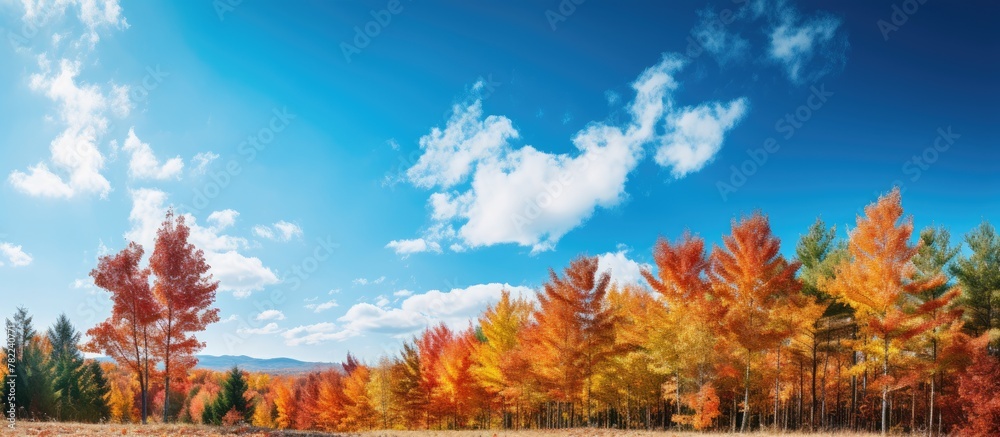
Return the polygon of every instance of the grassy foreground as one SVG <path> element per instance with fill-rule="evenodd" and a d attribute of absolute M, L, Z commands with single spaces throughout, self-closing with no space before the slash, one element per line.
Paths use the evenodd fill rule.
<path fill-rule="evenodd" d="M 165 425 L 156 424 L 142 425 L 88 424 L 47 422 L 23 422 L 18 422 L 15 432 L 5 427 L 3 435 L 56 437 L 61 436 L 204 436 L 229 436 L 234 435 L 250 437 L 274 437 L 293 436 L 302 437 L 317 436 L 406 437 L 542 437 L 548 436 L 567 437 L 702 437 L 729 435 L 734 434 L 661 431 L 615 430 L 582 428 L 557 430 L 498 431 L 475 430 L 465 431 L 375 431 L 360 433 L 333 434 L 305 431 L 279 431 L 248 427 L 219 427 L 177 424 Z M 785 433 L 777 435 L 792 437 L 829 435 L 841 437 L 865 437 L 878 435 L 863 433 Z M 758 437 L 776 434 L 758 432 L 741 435 Z"/>

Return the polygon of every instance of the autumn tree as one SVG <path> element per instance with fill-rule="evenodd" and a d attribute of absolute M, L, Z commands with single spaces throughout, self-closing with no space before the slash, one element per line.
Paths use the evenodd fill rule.
<path fill-rule="evenodd" d="M 350 431 L 367 430 L 373 427 L 376 412 L 369 395 L 368 386 L 371 381 L 371 372 L 368 366 L 358 363 L 346 376 L 343 387 L 344 415 L 341 421 L 341 430 Z"/>
<path fill-rule="evenodd" d="M 912 219 L 903 219 L 900 193 L 898 188 L 865 207 L 864 216 L 857 217 L 857 227 L 851 231 L 848 244 L 849 258 L 838 265 L 833 279 L 820 281 L 820 286 L 829 289 L 832 294 L 854 308 L 856 318 L 864 333 L 872 340 L 871 344 L 879 346 L 870 351 L 876 354 L 881 362 L 881 432 L 887 432 L 889 425 L 889 392 L 892 382 L 890 373 L 893 355 L 898 355 L 903 340 L 913 337 L 916 329 L 908 312 L 910 300 L 945 283 L 944 276 L 921 279 L 916 277 L 917 271 L 912 261 L 920 247 L 909 242 L 913 229 Z"/>
<path fill-rule="evenodd" d="M 653 360 L 652 366 L 656 371 L 673 376 L 673 380 L 664 386 L 664 398 L 671 399 L 679 414 L 684 394 L 684 384 L 699 388 L 707 382 L 712 369 L 717 363 L 719 357 L 715 350 L 718 340 L 718 322 L 727 310 L 712 293 L 709 284 L 707 274 L 710 265 L 703 239 L 686 232 L 674 244 L 662 238 L 655 244 L 653 255 L 657 274 L 647 269 L 642 270 L 642 274 L 653 290 L 661 296 L 666 306 L 665 311 L 653 314 L 657 328 L 651 331 L 646 345 Z"/>
<path fill-rule="evenodd" d="M 489 306 L 479 318 L 479 326 L 485 341 L 475 343 L 472 353 L 472 366 L 470 371 L 479 385 L 492 396 L 499 397 L 503 413 L 507 415 L 507 409 L 512 402 L 520 401 L 524 393 L 519 388 L 529 365 L 523 353 L 519 353 L 521 336 L 530 319 L 533 306 L 522 298 L 513 299 L 507 289 L 501 291 L 501 296 L 497 303 Z"/>
<path fill-rule="evenodd" d="M 149 282 L 150 269 L 139 267 L 144 252 L 141 246 L 133 242 L 119 253 L 100 257 L 97 268 L 91 271 L 95 285 L 111 293 L 112 313 L 109 318 L 86 332 L 89 339 L 83 350 L 103 354 L 112 358 L 120 365 L 132 371 L 138 380 L 140 391 L 140 412 L 142 423 L 146 423 L 149 401 L 150 378 L 158 362 L 154 354 L 154 325 L 161 315 L 162 307 L 159 301 L 153 296 Z"/>
<path fill-rule="evenodd" d="M 994 435 L 1000 428 L 1000 399 L 997 395 L 1000 391 L 1000 359 L 987 353 L 984 343 L 988 340 L 985 335 L 977 339 L 980 343 L 974 347 L 972 363 L 961 375 L 958 382 L 965 422 L 958 431 L 959 435 L 979 436 Z"/>
<path fill-rule="evenodd" d="M 710 284 L 713 292 L 728 310 L 720 321 L 726 333 L 745 354 L 744 391 L 744 414 L 740 426 L 741 430 L 746 428 L 750 411 L 750 377 L 752 358 L 759 352 L 777 348 L 790 334 L 788 327 L 778 322 L 779 316 L 790 303 L 788 297 L 799 292 L 800 284 L 795 277 L 800 263 L 787 261 L 780 253 L 780 240 L 772 234 L 768 219 L 758 212 L 733 224 L 731 235 L 723 236 L 723 246 L 713 248 L 709 272 Z"/>
<path fill-rule="evenodd" d="M 169 396 L 171 378 L 182 375 L 197 362 L 193 355 L 205 345 L 196 338 L 195 333 L 203 331 L 209 324 L 219 320 L 217 308 L 213 308 L 218 281 L 213 281 L 202 251 L 189 242 L 190 229 L 185 223 L 185 215 L 175 216 L 171 209 L 158 232 L 153 253 L 150 258 L 150 268 L 156 279 L 153 293 L 162 308 L 162 316 L 157 321 L 158 352 L 164 365 L 164 389 Z M 163 421 L 168 422 L 168 395 L 164 404 Z"/>
<path fill-rule="evenodd" d="M 421 357 L 418 345 L 415 341 L 404 343 L 399 360 L 392 366 L 391 377 L 393 394 L 400 404 L 402 418 L 408 428 L 427 427 L 426 414 L 426 409 L 429 403 L 429 393 L 425 390 Z"/>
<path fill-rule="evenodd" d="M 285 379 L 275 380 L 273 385 L 274 397 L 274 401 L 276 413 L 275 424 L 277 428 L 282 429 L 294 428 L 295 424 L 295 418 L 297 415 L 297 403 L 295 397 L 294 383 Z"/>
<path fill-rule="evenodd" d="M 390 423 L 395 422 L 395 414 L 397 399 L 393 390 L 393 384 L 392 375 L 393 367 L 398 363 L 386 356 L 381 356 L 374 367 L 371 368 L 368 385 L 366 386 L 368 397 L 378 417 L 378 421 L 382 429 L 390 429 Z"/>
<path fill-rule="evenodd" d="M 609 273 L 597 274 L 598 257 L 581 257 L 572 261 L 561 277 L 550 269 L 549 279 L 537 296 L 539 305 L 534 314 L 535 323 L 527 334 L 533 360 L 533 371 L 543 383 L 550 397 L 558 402 L 559 420 L 563 421 L 561 408 L 568 403 L 568 423 L 571 427 L 575 422 L 574 405 L 582 401 L 586 407 L 585 418 L 589 422 L 590 414 L 589 409 L 593 378 L 599 366 L 607 360 L 614 350 L 614 337 L 612 313 L 606 304 L 605 296 L 610 282 Z"/>

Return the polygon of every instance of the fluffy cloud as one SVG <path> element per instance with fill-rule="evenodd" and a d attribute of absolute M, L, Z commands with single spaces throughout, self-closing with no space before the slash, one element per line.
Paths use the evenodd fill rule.
<path fill-rule="evenodd" d="M 27 173 L 15 169 L 8 177 L 9 182 L 17 189 L 32 196 L 69 198 L 81 193 L 97 193 L 105 197 L 111 189 L 109 182 L 101 173 L 105 160 L 96 144 L 108 129 L 107 111 L 109 107 L 108 99 L 98 86 L 79 82 L 77 78 L 80 72 L 80 63 L 63 59 L 55 72 L 47 58 L 39 56 L 39 66 L 42 71 L 31 76 L 30 85 L 32 89 L 43 93 L 57 105 L 60 122 L 64 125 L 64 129 L 50 144 L 51 163 L 41 162 L 29 167 Z"/>
<path fill-rule="evenodd" d="M 82 54 L 79 50 L 92 48 L 99 39 L 99 30 L 106 28 L 126 28 L 127 24 L 117 0 L 25 0 L 11 3 L 22 5 L 24 26 L 36 29 L 54 27 L 58 19 L 61 26 L 66 17 L 76 18 L 84 30 L 77 43 L 65 48 L 60 47 L 62 40 L 77 29 L 67 30 L 63 33 L 54 32 L 52 38 L 37 40 L 47 42 L 66 55 L 55 68 L 44 52 L 37 56 L 39 71 L 30 77 L 29 88 L 43 94 L 55 103 L 62 131 L 49 145 L 50 159 L 28 166 L 27 171 L 15 170 L 8 175 L 8 181 L 15 189 L 32 196 L 59 198 L 70 198 L 80 194 L 98 194 L 104 197 L 111 191 L 110 183 L 101 173 L 105 160 L 97 145 L 108 130 L 108 111 L 124 118 L 131 109 L 127 87 L 110 83 L 106 89 L 79 80 Z M 27 52 L 33 42 L 12 37 L 10 41 L 18 51 Z M 73 8 L 77 13 L 66 13 Z"/>
<path fill-rule="evenodd" d="M 211 267 L 210 273 L 220 282 L 219 290 L 233 292 L 236 297 L 246 297 L 252 292 L 280 282 L 275 273 L 258 258 L 243 255 L 238 251 L 248 246 L 244 238 L 223 234 L 222 231 L 233 223 L 238 213 L 231 210 L 213 212 L 207 221 L 211 223 L 209 227 L 200 226 L 191 214 L 185 214 L 187 224 L 191 229 L 189 241 L 204 252 L 206 261 Z M 156 232 L 161 225 L 166 213 L 167 193 L 153 189 L 138 189 L 130 191 L 133 205 L 129 218 L 133 227 L 123 236 L 128 240 L 135 241 L 141 244 L 149 251 L 154 247 Z"/>
<path fill-rule="evenodd" d="M 429 241 L 423 238 L 416 238 L 418 239 L 402 240 L 394 240 L 389 242 L 386 247 L 394 250 L 398 254 L 404 257 L 414 253 L 418 253 L 430 251 L 437 252 L 441 252 L 440 243 Z"/>
<path fill-rule="evenodd" d="M 701 169 L 713 159 L 722 146 L 726 132 L 742 119 L 748 109 L 747 99 L 742 98 L 733 101 L 726 105 L 717 103 L 701 105 L 682 109 L 668 116 L 667 125 L 673 128 L 661 138 L 661 143 L 656 152 L 655 160 L 660 166 L 670 167 L 673 177 L 679 178 Z"/>
<path fill-rule="evenodd" d="M 530 288 L 505 284 L 491 283 L 471 286 L 463 289 L 453 289 L 449 291 L 432 290 L 422 294 L 413 294 L 402 301 L 399 307 L 386 307 L 389 301 L 383 300 L 380 305 L 368 303 L 358 303 L 349 308 L 344 315 L 336 320 L 341 324 L 325 323 L 298 327 L 284 333 L 288 345 L 305 344 L 315 344 L 329 340 L 339 340 L 371 333 L 388 334 L 399 338 L 419 331 L 429 326 L 442 322 L 454 329 L 463 329 L 488 306 L 498 301 L 502 290 L 509 290 L 513 296 L 534 299 L 534 292 Z"/>
<path fill-rule="evenodd" d="M 91 47 L 99 41 L 99 30 L 106 28 L 114 28 L 123 29 L 129 27 L 118 0 L 23 0 L 21 3 L 25 10 L 23 20 L 36 26 L 42 26 L 65 15 L 70 8 L 77 10 L 76 17 L 84 29 L 79 41 L 86 43 Z M 58 44 L 62 37 L 54 37 L 54 44 Z"/>
<path fill-rule="evenodd" d="M 252 230 L 255 235 L 261 238 L 278 241 L 289 241 L 294 238 L 301 238 L 303 234 L 302 229 L 297 225 L 283 220 L 275 223 L 271 226 L 261 225 L 254 226 Z"/>
<path fill-rule="evenodd" d="M 259 321 L 270 320 L 284 320 L 285 316 L 280 310 L 266 310 L 260 313 L 255 316 L 255 320 Z"/>
<path fill-rule="evenodd" d="M 660 63 L 644 71 L 632 85 L 636 95 L 627 107 L 631 120 L 621 125 L 593 121 L 571 139 L 577 153 L 557 154 L 545 152 L 530 145 L 514 148 L 509 141 L 520 137 L 510 120 L 501 116 L 484 116 L 480 98 L 473 97 L 470 103 L 453 106 L 453 113 L 444 129 L 436 128 L 420 139 L 421 157 L 406 173 L 410 182 L 419 187 L 441 189 L 428 197 L 433 224 L 420 238 L 392 241 L 386 246 L 405 256 L 414 253 L 439 250 L 443 241 L 451 242 L 454 251 L 509 242 L 528 247 L 534 252 L 552 249 L 562 236 L 583 223 L 599 208 L 612 208 L 626 198 L 625 184 L 643 156 L 645 146 L 659 145 L 657 162 L 679 177 L 699 169 L 712 159 L 722 144 L 725 132 L 734 126 L 746 111 L 746 99 L 738 99 L 728 103 L 710 102 L 693 107 L 677 108 L 673 100 L 673 92 L 679 86 L 674 76 L 685 64 L 678 56 L 665 56 Z"/>
<path fill-rule="evenodd" d="M 315 324 L 295 327 L 286 331 L 282 334 L 287 345 L 292 346 L 304 344 L 311 345 L 317 344 L 331 340 L 342 340 L 349 337 L 343 331 L 339 330 L 335 324 L 327 322 L 323 322 Z"/>
<path fill-rule="evenodd" d="M 235 220 L 239 216 L 239 212 L 230 209 L 219 211 L 214 211 L 208 216 L 207 221 L 215 230 L 221 230 L 229 227 L 235 224 Z"/>
<path fill-rule="evenodd" d="M 0 242 L 0 256 L 5 259 L 14 267 L 21 267 L 29 265 L 33 261 L 33 257 L 23 251 L 22 246 L 18 245 L 16 246 L 7 242 Z M 5 264 L 1 261 L 0 261 L 0 267 Z"/>
<path fill-rule="evenodd" d="M 182 159 L 178 156 L 168 160 L 161 165 L 154 154 L 152 149 L 149 144 L 141 141 L 136 135 L 133 128 L 130 128 L 126 139 L 123 146 L 123 150 L 131 154 L 131 159 L 129 163 L 129 175 L 135 179 L 146 179 L 165 180 L 175 178 L 179 178 L 184 166 Z"/>

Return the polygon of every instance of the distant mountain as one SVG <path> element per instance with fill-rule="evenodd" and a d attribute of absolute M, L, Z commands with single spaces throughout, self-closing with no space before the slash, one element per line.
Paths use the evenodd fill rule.
<path fill-rule="evenodd" d="M 264 359 L 251 357 L 243 355 L 236 356 L 230 355 L 215 356 L 211 355 L 197 355 L 198 361 L 197 368 L 221 371 L 229 370 L 235 365 L 246 371 L 280 374 L 299 373 L 336 367 L 340 367 L 340 363 L 308 362 L 287 358 L 272 358 Z"/>
<path fill-rule="evenodd" d="M 255 358 L 243 355 L 236 356 L 230 355 L 215 356 L 211 355 L 196 355 L 198 361 L 197 368 L 219 371 L 225 371 L 231 369 L 234 365 L 243 370 L 254 372 L 260 372 L 272 374 L 293 374 L 333 368 L 341 368 L 340 363 L 314 362 L 308 362 L 287 358 Z M 109 357 L 102 356 L 94 358 L 100 362 L 112 361 Z"/>

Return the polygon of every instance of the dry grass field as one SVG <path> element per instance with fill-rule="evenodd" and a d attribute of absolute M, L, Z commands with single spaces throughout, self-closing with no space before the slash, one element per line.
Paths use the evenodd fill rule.
<path fill-rule="evenodd" d="M 63 436 L 193 436 L 197 437 L 220 436 L 275 437 L 293 436 L 300 437 L 344 436 L 381 437 L 546 437 L 704 437 L 728 435 L 723 433 L 699 433 L 691 432 L 585 429 L 510 431 L 378 431 L 346 434 L 333 434 L 303 431 L 278 431 L 247 427 L 217 427 L 193 425 L 100 425 L 90 424 L 19 422 L 15 431 L 5 428 L 3 435 L 56 437 Z M 877 434 L 855 433 L 785 433 L 778 434 L 757 432 L 742 435 L 755 437 L 773 435 L 780 435 L 789 437 L 828 435 L 842 437 L 869 437 Z"/>

